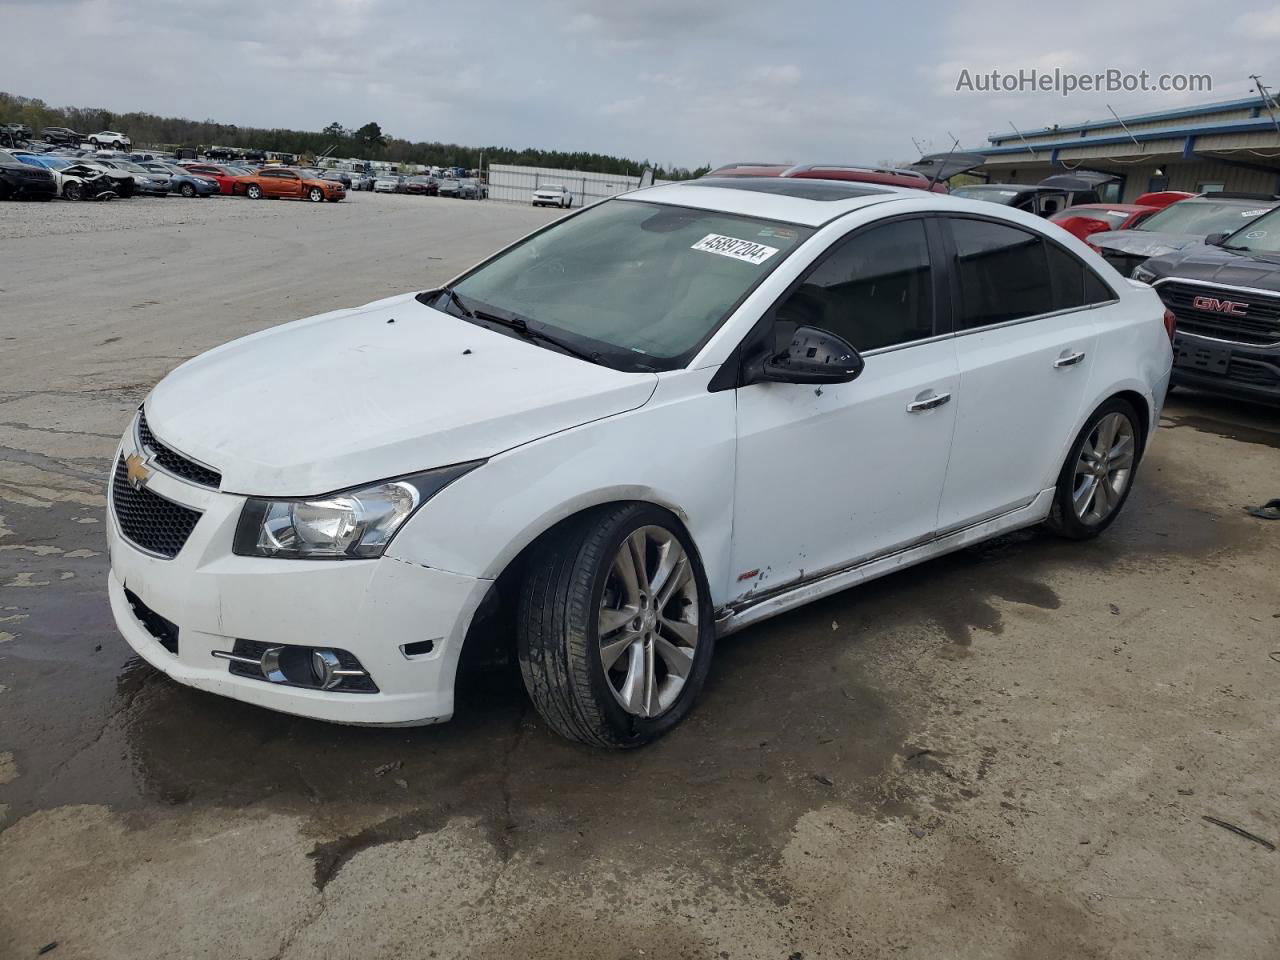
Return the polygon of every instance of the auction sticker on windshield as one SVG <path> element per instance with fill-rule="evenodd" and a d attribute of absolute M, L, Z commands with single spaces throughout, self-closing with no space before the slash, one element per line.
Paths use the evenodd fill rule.
<path fill-rule="evenodd" d="M 709 234 L 693 245 L 691 249 L 717 254 L 759 265 L 777 253 L 780 249 L 754 242 L 722 235 Z"/>

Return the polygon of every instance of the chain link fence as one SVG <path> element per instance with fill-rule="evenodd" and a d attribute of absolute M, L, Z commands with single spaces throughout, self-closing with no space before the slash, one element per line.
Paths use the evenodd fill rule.
<path fill-rule="evenodd" d="M 493 164 L 488 167 L 489 199 L 530 204 L 533 192 L 540 187 L 554 185 L 564 186 L 571 194 L 573 208 L 584 206 L 637 188 L 641 180 L 638 176 L 615 175 L 572 170 Z M 662 184 L 668 181 L 654 181 Z"/>

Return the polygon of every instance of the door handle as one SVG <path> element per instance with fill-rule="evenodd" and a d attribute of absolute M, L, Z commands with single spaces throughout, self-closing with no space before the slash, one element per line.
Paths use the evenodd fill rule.
<path fill-rule="evenodd" d="M 932 395 L 918 399 L 908 404 L 906 408 L 907 412 L 914 413 L 922 412 L 939 407 L 950 401 L 951 397 L 951 393 L 944 393 L 940 394 L 934 393 Z"/>
<path fill-rule="evenodd" d="M 1056 359 L 1053 364 L 1054 368 L 1062 368 L 1072 366 L 1081 362 L 1085 357 L 1084 351 L 1077 351 L 1073 353 L 1063 355 Z"/>

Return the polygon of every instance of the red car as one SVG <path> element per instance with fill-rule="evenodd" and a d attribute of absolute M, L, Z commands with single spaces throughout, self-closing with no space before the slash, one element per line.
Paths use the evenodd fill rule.
<path fill-rule="evenodd" d="M 1177 191 L 1162 191 L 1139 195 L 1133 204 L 1115 203 L 1100 203 L 1078 204 L 1066 208 L 1050 216 L 1050 220 L 1085 242 L 1092 233 L 1133 228 L 1154 213 L 1173 203 L 1196 195 Z"/>
<path fill-rule="evenodd" d="M 242 175 L 241 171 L 233 170 L 224 166 L 206 163 L 183 163 L 182 166 L 189 171 L 215 180 L 218 184 L 221 195 L 232 196 L 234 180 Z"/>
<path fill-rule="evenodd" d="M 780 177 L 850 181 L 927 190 L 942 193 L 949 192 L 944 182 L 931 183 L 928 177 L 916 171 L 893 168 L 838 164 L 791 164 L 736 163 L 723 166 L 708 173 L 707 177 Z"/>

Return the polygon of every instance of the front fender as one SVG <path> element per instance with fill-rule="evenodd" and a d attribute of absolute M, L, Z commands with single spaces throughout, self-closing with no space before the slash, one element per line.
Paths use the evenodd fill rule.
<path fill-rule="evenodd" d="M 709 393 L 706 388 L 714 369 L 664 373 L 652 399 L 642 407 L 565 431 L 509 450 L 447 487 L 410 519 L 388 547 L 390 556 L 468 576 L 493 579 L 533 540 L 567 517 L 602 504 L 633 499 L 656 504 L 672 511 L 685 525 L 702 558 L 715 603 L 721 603 L 727 584 L 732 523 L 735 458 L 736 403 L 733 391 Z"/>

